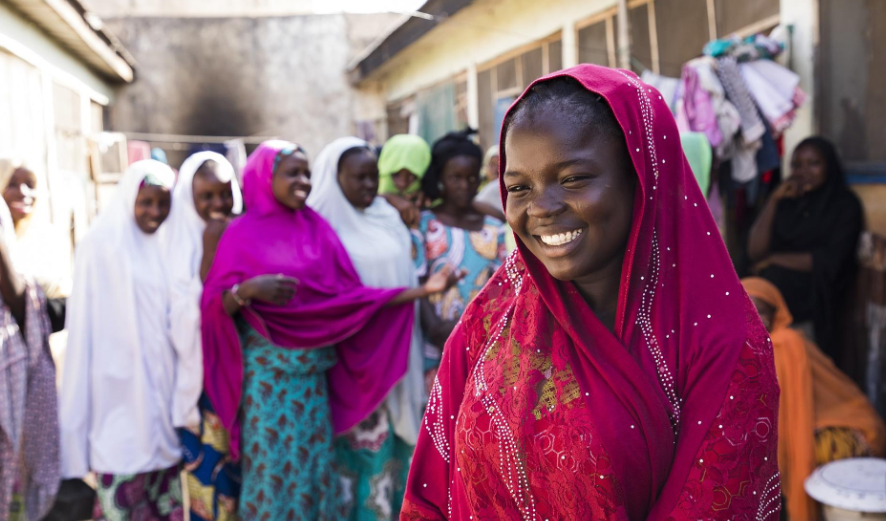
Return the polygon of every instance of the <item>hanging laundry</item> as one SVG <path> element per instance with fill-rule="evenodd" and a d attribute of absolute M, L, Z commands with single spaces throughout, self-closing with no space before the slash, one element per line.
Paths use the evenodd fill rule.
<path fill-rule="evenodd" d="M 127 143 L 127 148 L 128 164 L 129 164 L 146 159 L 151 159 L 151 148 L 149 143 L 143 141 L 129 140 Z"/>
<path fill-rule="evenodd" d="M 755 179 L 759 172 L 756 161 L 757 151 L 761 148 L 762 144 L 760 139 L 746 143 L 742 138 L 737 138 L 737 148 L 732 159 L 732 169 L 731 171 L 732 179 L 738 183 L 747 183 Z"/>
<path fill-rule="evenodd" d="M 792 71 L 770 60 L 759 60 L 738 65 L 740 72 L 749 92 L 777 135 L 792 124 L 795 115 L 795 111 L 805 100 L 806 96 L 799 86 L 800 77 Z"/>
<path fill-rule="evenodd" d="M 739 139 L 735 136 L 739 133 L 741 126 L 741 120 L 740 115 L 736 107 L 729 101 L 724 98 L 718 108 L 717 117 L 718 126 L 724 138 L 719 146 L 715 147 L 716 156 L 722 161 L 731 159 L 734 155 L 737 148 L 736 144 Z"/>
<path fill-rule="evenodd" d="M 664 100 L 668 105 L 672 112 L 675 112 L 677 103 L 682 96 L 681 79 L 664 76 L 653 72 L 647 69 L 643 71 L 641 77 L 642 81 L 655 88 L 660 92 Z"/>
<path fill-rule="evenodd" d="M 742 39 L 734 35 L 729 37 L 711 41 L 704 46 L 703 53 L 708 56 L 719 58 L 727 56 L 733 57 L 740 62 L 751 61 L 761 59 L 773 59 L 784 51 L 784 45 L 778 38 L 761 34 L 755 34 Z"/>
<path fill-rule="evenodd" d="M 741 118 L 742 138 L 747 145 L 759 140 L 765 132 L 765 127 L 740 72 L 736 58 L 729 56 L 718 58 L 717 74 L 725 90 L 727 97 L 737 108 Z"/>
<path fill-rule="evenodd" d="M 715 146 L 719 145 L 723 138 L 717 124 L 716 116 L 710 94 L 701 86 L 698 73 L 693 67 L 684 66 L 682 78 L 684 93 L 681 118 L 685 121 L 690 131 L 704 133 L 711 145 Z"/>
<path fill-rule="evenodd" d="M 710 184 L 711 170 L 713 156 L 711 146 L 704 134 L 697 132 L 680 132 L 681 145 L 687 160 L 703 194 L 707 195 Z"/>
<path fill-rule="evenodd" d="M 756 156 L 757 172 L 767 172 L 775 169 L 781 167 L 781 159 L 778 147 L 776 143 L 772 131 L 767 124 L 766 131 L 761 139 L 761 146 L 758 150 Z"/>

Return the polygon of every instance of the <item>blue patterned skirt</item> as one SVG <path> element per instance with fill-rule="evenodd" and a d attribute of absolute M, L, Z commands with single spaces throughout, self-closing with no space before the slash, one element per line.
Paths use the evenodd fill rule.
<path fill-rule="evenodd" d="M 249 326 L 241 327 L 241 343 L 244 347 L 244 371 L 241 444 L 243 479 L 239 510 L 242 519 L 262 521 L 340 520 L 345 518 L 345 506 L 341 500 L 340 481 L 335 470 L 332 426 L 326 373 L 337 361 L 334 347 L 307 350 L 276 347 Z"/>

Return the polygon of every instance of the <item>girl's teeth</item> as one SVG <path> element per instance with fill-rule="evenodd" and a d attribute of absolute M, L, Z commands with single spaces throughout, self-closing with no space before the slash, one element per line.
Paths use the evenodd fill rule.
<path fill-rule="evenodd" d="M 555 235 L 541 236 L 542 242 L 548 245 L 558 246 L 574 241 L 581 233 L 581 229 Z"/>

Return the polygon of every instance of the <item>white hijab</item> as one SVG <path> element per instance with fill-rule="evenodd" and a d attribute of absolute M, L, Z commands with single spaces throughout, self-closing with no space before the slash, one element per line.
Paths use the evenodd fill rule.
<path fill-rule="evenodd" d="M 381 288 L 416 287 L 418 283 L 411 255 L 412 248 L 411 235 L 401 219 L 398 211 L 380 197 L 376 197 L 372 204 L 364 210 L 355 209 L 345 197 L 338 182 L 338 163 L 343 153 L 353 148 L 368 147 L 368 143 L 357 138 L 340 138 L 324 148 L 315 161 L 312 178 L 313 188 L 307 200 L 308 205 L 323 216 L 335 230 L 346 249 L 363 283 L 368 286 Z M 409 444 L 416 444 L 422 409 L 426 401 L 424 389 L 422 343 L 418 314 L 417 312 L 410 350 L 409 363 L 406 375 L 392 391 L 386 402 L 396 434 Z"/>
<path fill-rule="evenodd" d="M 168 166 L 152 159 L 132 163 L 118 183 L 115 196 L 76 249 L 74 289 L 68 301 L 66 321 L 69 334 L 60 399 L 62 477 L 81 477 L 91 470 L 104 473 L 132 474 L 172 467 L 180 460 L 180 445 L 171 420 L 170 408 L 175 385 L 175 355 L 169 341 L 168 319 L 169 305 L 166 274 L 160 248 L 162 229 L 152 235 L 145 234 L 137 226 L 134 215 L 135 202 L 142 183 L 150 175 L 152 182 L 172 189 L 175 175 Z"/>
<path fill-rule="evenodd" d="M 233 167 L 225 157 L 215 152 L 207 151 L 193 154 L 182 164 L 174 191 L 172 209 L 164 227 L 163 245 L 164 257 L 167 263 L 170 286 L 170 324 L 172 341 L 178 357 L 176 383 L 177 387 L 173 405 L 173 420 L 176 427 L 196 427 L 200 420 L 198 406 L 203 380 L 200 301 L 203 288 L 200 272 L 203 250 L 203 234 L 207 224 L 198 214 L 193 199 L 193 180 L 196 172 L 207 161 L 211 160 L 218 164 L 216 174 L 221 182 L 231 182 L 234 199 L 234 215 L 242 212 L 242 197 Z"/>

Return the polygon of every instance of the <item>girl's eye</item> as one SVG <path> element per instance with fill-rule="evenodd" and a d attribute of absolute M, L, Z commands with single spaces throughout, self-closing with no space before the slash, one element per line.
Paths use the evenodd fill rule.
<path fill-rule="evenodd" d="M 509 193 L 514 193 L 522 191 L 526 189 L 526 187 L 522 185 L 512 185 L 506 188 Z"/>

